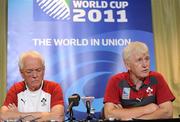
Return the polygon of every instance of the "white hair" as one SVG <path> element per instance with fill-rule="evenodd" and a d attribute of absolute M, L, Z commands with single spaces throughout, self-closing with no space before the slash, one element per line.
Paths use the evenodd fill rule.
<path fill-rule="evenodd" d="M 43 66 L 45 65 L 44 59 L 40 53 L 36 51 L 27 51 L 29 52 L 25 52 L 20 55 L 18 64 L 20 69 L 23 69 L 24 65 L 24 61 L 25 57 L 26 57 L 30 56 L 39 58 L 42 62 Z"/>
<path fill-rule="evenodd" d="M 139 52 L 146 53 L 147 52 L 148 54 L 148 48 L 146 44 L 142 42 L 136 41 L 134 42 L 130 42 L 132 43 L 128 44 L 128 46 L 124 48 L 123 53 L 123 58 L 124 62 L 128 61 L 130 56 L 131 56 L 133 52 Z"/>

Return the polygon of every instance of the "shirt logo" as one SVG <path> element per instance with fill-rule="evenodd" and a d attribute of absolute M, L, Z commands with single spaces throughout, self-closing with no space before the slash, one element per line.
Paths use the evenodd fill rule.
<path fill-rule="evenodd" d="M 153 89 L 150 87 L 149 86 L 146 90 L 148 96 L 152 96 L 153 94 L 152 95 Z"/>
<path fill-rule="evenodd" d="M 129 99 L 130 97 L 130 88 L 123 88 L 122 100 L 123 99 Z"/>
<path fill-rule="evenodd" d="M 21 101 L 25 104 L 26 101 L 21 98 Z"/>
<path fill-rule="evenodd" d="M 42 105 L 43 106 L 47 105 L 46 101 L 47 101 L 44 97 L 41 101 Z"/>

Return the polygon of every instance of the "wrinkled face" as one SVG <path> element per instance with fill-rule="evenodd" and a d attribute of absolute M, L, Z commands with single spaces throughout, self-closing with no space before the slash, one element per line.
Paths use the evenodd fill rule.
<path fill-rule="evenodd" d="M 149 53 L 147 52 L 135 52 L 137 51 L 133 52 L 131 56 L 130 55 L 128 62 L 127 60 L 126 66 L 130 73 L 130 78 L 131 76 L 132 80 L 137 80 L 137 79 L 141 80 L 148 76 L 149 75 L 150 67 L 150 60 Z"/>
<path fill-rule="evenodd" d="M 22 69 L 20 69 L 21 74 L 25 81 L 27 86 L 28 86 L 29 90 L 33 91 L 38 90 L 41 86 L 42 81 L 44 76 L 44 70 L 45 68 L 42 63 L 41 59 L 36 57 L 28 56 L 29 57 L 25 57 L 23 61 L 23 65 L 24 64 Z"/>

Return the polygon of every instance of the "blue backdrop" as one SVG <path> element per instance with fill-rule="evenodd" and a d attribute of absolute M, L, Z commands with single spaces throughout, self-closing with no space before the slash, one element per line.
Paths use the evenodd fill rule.
<path fill-rule="evenodd" d="M 74 0 L 8 0 L 8 63 L 7 90 L 15 82 L 22 80 L 18 68 L 18 56 L 23 52 L 29 50 L 37 50 L 44 56 L 46 63 L 46 68 L 45 79 L 57 81 L 63 87 L 65 104 L 67 107 L 68 103 L 68 97 L 77 92 L 81 96 L 94 96 L 95 98 L 92 106 L 97 114 L 100 112 L 103 106 L 103 97 L 108 78 L 112 75 L 119 72 L 126 71 L 121 57 L 122 49 L 128 44 L 133 41 L 141 41 L 146 43 L 150 49 L 151 65 L 151 70 L 155 70 L 154 47 L 152 27 L 151 4 L 151 0 Z M 80 118 L 86 116 L 86 109 L 81 99 L 79 106 L 74 108 L 75 116 Z"/>

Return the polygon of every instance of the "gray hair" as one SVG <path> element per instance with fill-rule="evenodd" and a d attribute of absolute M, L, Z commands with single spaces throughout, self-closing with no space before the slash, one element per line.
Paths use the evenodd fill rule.
<path fill-rule="evenodd" d="M 43 66 L 45 66 L 44 58 L 42 56 L 39 52 L 35 51 L 27 51 L 29 52 L 25 52 L 20 55 L 18 64 L 20 69 L 23 69 L 24 65 L 24 58 L 28 56 L 37 57 L 42 61 Z"/>
<path fill-rule="evenodd" d="M 142 42 L 136 41 L 134 42 L 130 42 L 132 43 L 128 44 L 128 46 L 124 48 L 123 53 L 123 59 L 125 63 L 129 58 L 133 52 L 140 52 L 144 53 L 148 52 L 148 48 L 146 44 Z"/>

